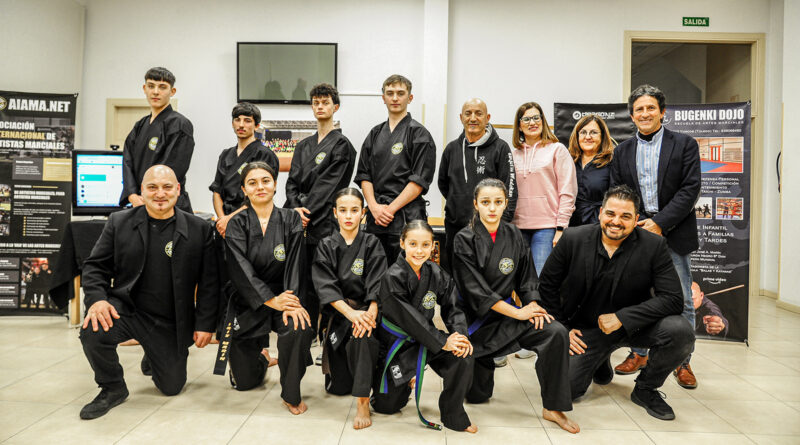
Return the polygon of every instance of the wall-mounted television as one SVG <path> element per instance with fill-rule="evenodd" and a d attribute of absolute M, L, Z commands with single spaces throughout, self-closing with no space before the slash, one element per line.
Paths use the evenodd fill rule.
<path fill-rule="evenodd" d="M 308 93 L 313 86 L 320 83 L 327 83 L 337 86 L 337 43 L 275 43 L 237 42 L 237 100 L 258 103 L 301 104 L 310 104 Z"/>
<path fill-rule="evenodd" d="M 123 186 L 123 152 L 102 150 L 73 150 L 72 174 L 73 178 L 73 215 L 107 215 L 121 209 L 119 202 Z"/>

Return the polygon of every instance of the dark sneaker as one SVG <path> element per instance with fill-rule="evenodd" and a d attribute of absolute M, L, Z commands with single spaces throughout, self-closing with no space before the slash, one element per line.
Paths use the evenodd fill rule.
<path fill-rule="evenodd" d="M 675 419 L 675 415 L 673 409 L 664 401 L 665 395 L 661 392 L 657 390 L 653 390 L 641 389 L 636 386 L 631 394 L 631 400 L 638 405 L 646 409 L 647 413 L 656 418 L 662 420 L 671 420 Z"/>
<path fill-rule="evenodd" d="M 140 366 L 142 373 L 146 376 L 152 376 L 152 368 L 149 360 L 146 355 L 144 355 L 142 360 Z"/>
<path fill-rule="evenodd" d="M 593 380 L 595 384 L 602 385 L 607 385 L 612 381 L 614 374 L 609 357 L 595 372 L 593 376 Z"/>
<path fill-rule="evenodd" d="M 83 407 L 80 413 L 80 418 L 86 420 L 96 419 L 106 414 L 109 410 L 125 401 L 129 394 L 127 388 L 124 388 L 116 390 L 111 390 L 103 388 L 99 394 L 93 401 Z"/>

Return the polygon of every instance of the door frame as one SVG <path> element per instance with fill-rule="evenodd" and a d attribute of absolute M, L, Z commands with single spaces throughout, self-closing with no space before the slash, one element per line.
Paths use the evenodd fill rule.
<path fill-rule="evenodd" d="M 750 279 L 749 296 L 765 295 L 771 296 L 760 287 L 762 244 L 761 238 L 762 220 L 762 211 L 764 127 L 763 117 L 764 107 L 765 62 L 766 54 L 766 34 L 760 33 L 675 32 L 659 31 L 625 31 L 623 42 L 623 93 L 622 102 L 627 102 L 631 86 L 632 46 L 634 42 L 706 43 L 715 44 L 749 44 L 751 59 L 751 170 L 750 193 L 751 217 L 749 281 Z"/>
<path fill-rule="evenodd" d="M 143 98 L 132 99 L 130 98 L 106 98 L 106 132 L 104 149 L 109 150 L 110 148 L 113 129 L 113 125 L 116 119 L 116 115 L 119 110 L 125 108 L 148 108 L 149 106 L 147 99 Z M 177 111 L 178 105 L 178 99 L 173 98 L 169 101 L 172 108 Z M 124 149 L 121 145 L 119 149 Z"/>

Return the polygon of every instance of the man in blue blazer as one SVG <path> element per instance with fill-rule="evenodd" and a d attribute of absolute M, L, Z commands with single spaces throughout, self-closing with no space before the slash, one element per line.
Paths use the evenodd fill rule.
<path fill-rule="evenodd" d="M 668 130 L 662 126 L 666 103 L 665 95 L 659 88 L 649 85 L 643 85 L 636 88 L 629 96 L 628 107 L 632 119 L 638 130 L 636 136 L 625 141 L 616 148 L 611 166 L 611 185 L 626 184 L 639 193 L 641 197 L 639 227 L 666 238 L 668 248 L 680 280 L 684 301 L 683 316 L 694 326 L 695 315 L 691 289 L 691 278 L 690 254 L 699 247 L 696 218 L 694 210 L 701 188 L 701 170 L 698 144 L 693 137 Z M 617 374 L 632 374 L 647 364 L 647 349 L 633 348 L 626 360 L 615 368 Z M 697 383 L 689 365 L 690 354 L 674 373 L 680 385 L 689 389 L 695 388 Z"/>

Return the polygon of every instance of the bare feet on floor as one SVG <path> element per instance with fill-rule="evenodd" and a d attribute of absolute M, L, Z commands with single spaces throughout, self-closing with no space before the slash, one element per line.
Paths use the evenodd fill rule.
<path fill-rule="evenodd" d="M 410 388 L 414 389 L 416 381 L 416 377 L 412 377 L 408 384 Z"/>
<path fill-rule="evenodd" d="M 274 366 L 278 364 L 278 359 L 276 358 L 271 358 L 268 349 L 264 348 L 261 353 L 266 359 L 268 363 L 268 367 L 270 367 Z"/>
<path fill-rule="evenodd" d="M 472 424 L 464 430 L 465 432 L 472 433 L 472 434 L 477 433 L 478 429 L 476 425 L 474 424 Z"/>
<path fill-rule="evenodd" d="M 370 414 L 369 397 L 357 397 L 357 412 L 354 419 L 353 426 L 355 430 L 366 428 L 372 425 Z"/>
<path fill-rule="evenodd" d="M 308 408 L 306 404 L 302 401 L 297 405 L 292 405 L 284 401 L 283 402 L 283 403 L 293 415 L 299 415 L 307 411 Z"/>
<path fill-rule="evenodd" d="M 557 411 L 552 411 L 547 409 L 543 409 L 543 419 L 553 422 L 557 424 L 563 429 L 568 432 L 575 434 L 579 432 L 580 428 L 578 424 L 567 417 L 563 412 Z"/>

